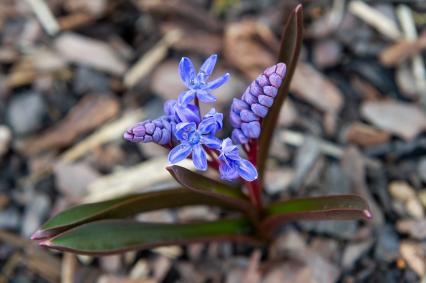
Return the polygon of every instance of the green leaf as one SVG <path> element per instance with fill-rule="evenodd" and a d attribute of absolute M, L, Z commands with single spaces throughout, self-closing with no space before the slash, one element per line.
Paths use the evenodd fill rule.
<path fill-rule="evenodd" d="M 370 219 L 372 215 L 366 201 L 362 198 L 356 195 L 337 195 L 333 196 L 302 198 L 276 202 L 265 208 L 265 217 L 261 225 L 264 230 L 268 233 L 272 232 L 283 223 L 296 220 L 342 220 L 365 219 Z"/>
<path fill-rule="evenodd" d="M 130 250 L 145 249 L 161 246 L 169 245 L 184 244 L 196 242 L 207 242 L 219 240 L 242 242 L 255 244 L 259 242 L 248 235 L 253 231 L 249 221 L 245 219 L 226 219 L 209 222 L 182 224 L 144 223 L 131 220 L 103 220 L 85 224 L 64 232 L 54 237 L 41 242 L 39 244 L 49 248 L 81 254 L 106 254 L 117 253 Z"/>
<path fill-rule="evenodd" d="M 63 231 L 79 225 L 101 219 L 124 218 L 138 213 L 167 208 L 174 208 L 189 205 L 210 205 L 227 207 L 232 209 L 233 207 L 227 204 L 207 196 L 198 194 L 186 189 L 171 189 L 127 196 L 115 199 L 100 202 L 78 205 L 61 212 L 46 222 L 32 237 L 33 240 L 38 240 L 50 237 Z"/>
<path fill-rule="evenodd" d="M 175 165 L 166 168 L 178 183 L 194 192 L 205 195 L 232 206 L 237 209 L 245 213 L 252 221 L 257 221 L 256 209 L 249 201 L 246 195 L 244 195 L 241 191 L 226 184 L 209 178 L 182 167 Z"/>
<path fill-rule="evenodd" d="M 302 5 L 298 5 L 293 11 L 287 21 L 282 33 L 280 51 L 278 58 L 278 62 L 282 62 L 286 64 L 287 69 L 285 78 L 280 88 L 272 106 L 269 110 L 268 114 L 262 122 L 262 129 L 258 143 L 257 166 L 260 180 L 263 181 L 263 177 L 270 146 L 282 105 L 290 87 L 290 83 L 294 73 L 297 64 L 300 51 L 302 45 L 303 33 L 303 10 Z"/>

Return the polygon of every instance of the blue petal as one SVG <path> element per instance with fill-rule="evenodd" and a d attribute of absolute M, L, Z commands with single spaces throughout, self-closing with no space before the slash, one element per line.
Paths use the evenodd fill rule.
<path fill-rule="evenodd" d="M 197 93 L 197 91 L 195 90 L 187 90 L 189 91 L 182 92 L 178 97 L 178 103 L 181 105 L 185 105 L 191 102 L 194 98 Z"/>
<path fill-rule="evenodd" d="M 221 140 L 213 136 L 209 136 L 203 135 L 201 138 L 201 143 L 204 144 L 210 148 L 216 149 L 220 149 L 221 145 Z"/>
<path fill-rule="evenodd" d="M 175 110 L 175 106 L 177 102 L 176 100 L 167 100 L 164 104 L 163 110 L 164 108 L 164 113 L 168 116 L 175 116 L 176 112 Z"/>
<path fill-rule="evenodd" d="M 199 128 L 200 132 L 205 133 L 214 133 L 219 130 L 222 129 L 223 125 L 223 114 L 219 112 L 216 112 L 215 108 L 212 108 L 205 116 L 204 114 L 203 120 L 200 125 Z M 205 128 L 202 126 L 204 119 L 209 126 L 210 127 L 206 127 L 206 131 L 205 132 L 200 128 Z"/>
<path fill-rule="evenodd" d="M 196 72 L 195 68 L 193 64 L 189 58 L 185 57 L 183 57 L 180 62 L 179 65 L 179 74 L 186 87 L 190 88 L 191 84 L 191 80 L 193 80 L 195 78 Z"/>
<path fill-rule="evenodd" d="M 206 75 L 204 77 L 206 81 L 208 78 L 212 73 L 214 69 L 217 59 L 217 55 L 215 54 L 213 54 L 205 60 L 200 69 L 200 72 L 202 72 Z"/>
<path fill-rule="evenodd" d="M 178 140 L 182 141 L 186 141 L 188 139 L 189 135 L 190 134 L 196 131 L 196 124 L 193 122 L 183 122 L 176 125 L 176 132 L 175 134 Z"/>
<path fill-rule="evenodd" d="M 171 150 L 168 155 L 168 159 L 169 163 L 174 164 L 188 157 L 192 150 L 192 147 L 187 143 L 182 143 L 178 145 Z"/>
<path fill-rule="evenodd" d="M 230 77 L 230 75 L 228 72 L 220 77 L 210 82 L 205 85 L 204 89 L 215 89 L 219 87 L 225 83 Z"/>
<path fill-rule="evenodd" d="M 176 112 L 177 120 L 180 122 L 190 122 L 199 123 L 200 121 L 200 116 L 198 107 L 192 104 L 189 104 L 185 106 L 179 105 L 177 104 L 175 108 Z"/>
<path fill-rule="evenodd" d="M 203 90 L 197 90 L 196 93 L 197 96 L 200 101 L 207 103 L 211 103 L 216 101 L 216 97 L 208 92 L 209 91 Z"/>
<path fill-rule="evenodd" d="M 207 170 L 207 160 L 206 153 L 201 145 L 195 145 L 193 148 L 192 156 L 193 162 L 196 168 L 197 169 L 203 171 Z"/>
<path fill-rule="evenodd" d="M 219 170 L 221 178 L 225 180 L 233 180 L 237 178 L 238 178 L 238 169 L 234 166 L 230 165 L 226 163 L 221 163 L 219 167 Z"/>
<path fill-rule="evenodd" d="M 200 123 L 198 127 L 198 129 L 200 133 L 205 135 L 210 134 L 214 134 L 221 128 L 221 124 L 219 124 L 215 117 L 209 117 L 203 116 L 205 117 Z"/>
<path fill-rule="evenodd" d="M 258 175 L 257 171 L 255 167 L 250 161 L 243 159 L 241 159 L 238 163 L 238 171 L 240 176 L 247 181 L 252 181 L 256 179 L 257 179 Z"/>
<path fill-rule="evenodd" d="M 230 138 L 226 138 L 222 143 L 221 148 L 222 153 L 228 158 L 234 160 L 238 160 L 240 159 L 238 147 L 234 145 L 231 139 Z"/>

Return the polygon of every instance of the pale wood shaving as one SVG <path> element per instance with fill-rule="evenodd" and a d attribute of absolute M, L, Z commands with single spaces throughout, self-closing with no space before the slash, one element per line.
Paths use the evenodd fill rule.
<path fill-rule="evenodd" d="M 136 85 L 138 81 L 139 81 L 149 74 L 157 65 L 159 63 L 166 57 L 169 47 L 176 43 L 182 36 L 182 32 L 176 29 L 170 31 L 165 34 L 161 41 L 156 44 L 155 46 L 142 56 L 126 73 L 124 77 L 124 83 L 126 87 L 130 88 Z"/>
<path fill-rule="evenodd" d="M 373 27 L 385 36 L 393 40 L 398 40 L 402 38 L 402 35 L 398 27 L 395 22 L 394 22 L 382 13 L 376 9 L 365 3 L 361 1 L 351 1 L 349 5 L 349 11 Z"/>

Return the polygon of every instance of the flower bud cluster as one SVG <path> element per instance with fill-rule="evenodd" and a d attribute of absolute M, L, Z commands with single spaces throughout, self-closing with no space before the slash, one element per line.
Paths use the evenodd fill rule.
<path fill-rule="evenodd" d="M 249 139 L 256 139 L 259 137 L 261 129 L 261 120 L 266 117 L 269 109 L 272 105 L 284 78 L 286 71 L 286 65 L 283 63 L 279 63 L 268 68 L 249 85 L 242 96 L 242 99 L 238 99 L 234 98 L 231 107 L 230 117 L 231 123 L 234 128 L 232 135 L 233 143 L 242 144 L 248 143 Z"/>

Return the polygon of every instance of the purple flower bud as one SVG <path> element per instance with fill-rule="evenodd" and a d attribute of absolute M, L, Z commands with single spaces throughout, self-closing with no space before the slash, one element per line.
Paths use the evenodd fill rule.
<path fill-rule="evenodd" d="M 259 95 L 258 99 L 259 103 L 269 108 L 270 107 L 272 106 L 273 102 L 273 98 L 270 97 L 265 95 Z"/>
<path fill-rule="evenodd" d="M 266 86 L 263 88 L 263 92 L 264 94 L 273 98 L 275 98 L 278 92 L 278 89 L 272 86 Z"/>
<path fill-rule="evenodd" d="M 248 104 L 244 101 L 236 98 L 234 98 L 232 103 L 231 108 L 234 112 L 238 114 L 244 109 L 248 109 L 250 108 Z"/>
<path fill-rule="evenodd" d="M 242 99 L 247 103 L 250 105 L 254 103 L 257 103 L 257 98 L 249 92 L 249 90 L 248 88 L 244 94 L 243 93 Z"/>
<path fill-rule="evenodd" d="M 174 139 L 174 135 L 175 123 L 169 118 L 165 116 L 155 120 L 148 120 L 141 122 L 130 128 L 124 134 L 124 138 L 129 141 L 134 142 L 144 142 L 142 143 L 154 142 L 161 145 L 164 145 L 172 143 Z"/>
<path fill-rule="evenodd" d="M 240 117 L 241 121 L 246 122 L 258 121 L 259 119 L 260 118 L 256 115 L 250 110 L 245 110 L 245 109 L 240 112 Z"/>
<path fill-rule="evenodd" d="M 231 111 L 230 116 L 231 125 L 235 128 L 239 128 L 241 124 L 241 119 L 239 115 L 233 111 Z"/>
<path fill-rule="evenodd" d="M 262 88 L 258 85 L 256 81 L 253 81 L 250 85 L 250 92 L 252 95 L 257 97 L 259 95 L 263 93 Z"/>
<path fill-rule="evenodd" d="M 256 79 L 256 82 L 260 85 L 258 86 L 264 87 L 268 85 L 269 85 L 269 81 L 267 77 L 266 76 L 262 74 L 263 75 L 259 75 Z"/>
<path fill-rule="evenodd" d="M 276 72 L 277 65 L 272 65 L 274 66 L 268 67 L 268 68 L 264 70 L 263 74 L 267 76 L 268 77 L 272 74 Z"/>
<path fill-rule="evenodd" d="M 233 142 L 236 144 L 244 144 L 248 143 L 249 138 L 245 135 L 244 134 L 240 128 L 235 128 L 232 132 L 232 133 L 231 137 Z"/>
<path fill-rule="evenodd" d="M 254 113 L 260 117 L 265 118 L 268 112 L 268 108 L 260 104 L 256 103 L 255 103 L 251 105 L 251 109 Z"/>
<path fill-rule="evenodd" d="M 277 87 L 275 88 L 279 88 L 282 82 L 282 78 L 277 74 L 274 73 L 269 76 L 269 80 L 272 86 Z"/>
<path fill-rule="evenodd" d="M 248 137 L 248 138 L 252 138 L 256 139 L 259 137 L 260 133 L 260 125 L 259 121 L 255 121 L 247 123 L 243 122 L 241 125 L 241 129 L 244 135 Z"/>
<path fill-rule="evenodd" d="M 234 99 L 231 107 L 231 111 L 230 115 L 231 123 L 234 128 L 232 135 L 232 139 L 235 143 L 239 143 L 243 144 L 248 142 L 250 138 L 257 139 L 260 135 L 261 129 L 260 127 L 261 119 L 267 116 L 269 109 L 273 105 L 274 99 L 278 95 L 278 90 L 282 83 L 286 72 L 286 65 L 283 63 L 279 63 L 268 68 L 251 83 L 242 96 L 242 100 Z"/>
<path fill-rule="evenodd" d="M 279 63 L 277 64 L 276 73 L 283 79 L 284 79 L 286 72 L 286 65 L 283 63 Z"/>

